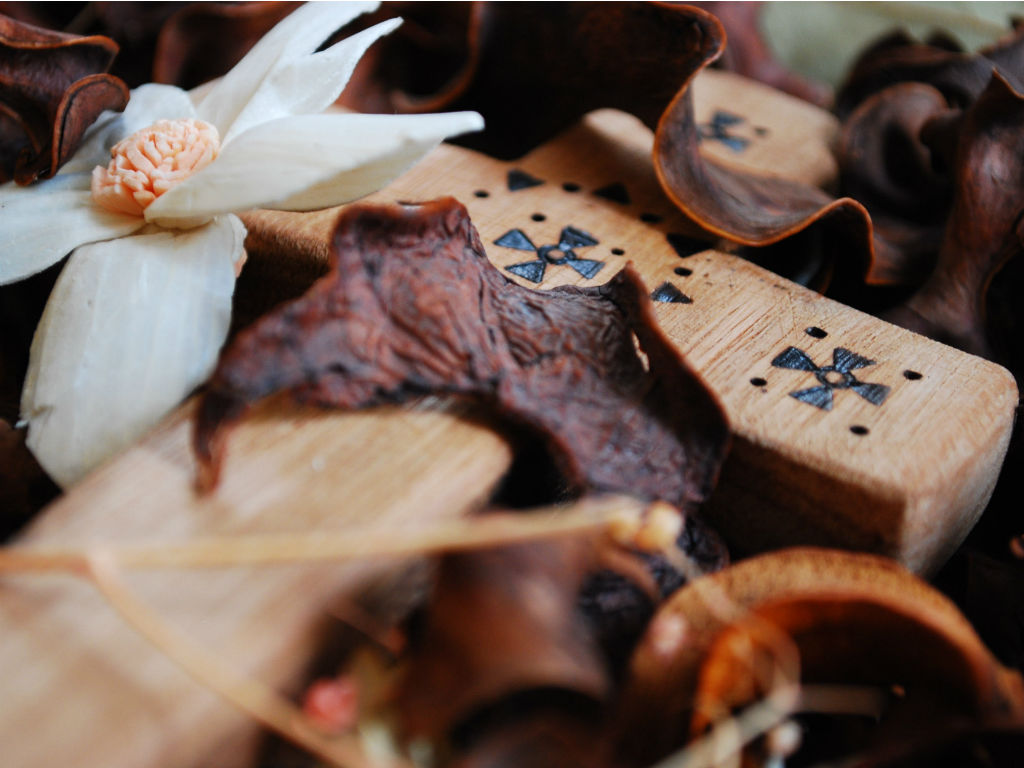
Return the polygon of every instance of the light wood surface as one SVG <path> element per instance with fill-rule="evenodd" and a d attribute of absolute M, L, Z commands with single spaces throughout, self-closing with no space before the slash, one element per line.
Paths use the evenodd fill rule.
<path fill-rule="evenodd" d="M 917 572 L 929 573 L 944 562 L 977 520 L 992 490 L 1007 447 L 1018 395 L 1012 376 L 1002 367 L 917 335 L 818 295 L 736 256 L 692 246 L 683 258 L 670 243 L 668 235 L 692 235 L 692 228 L 665 201 L 648 162 L 651 135 L 636 119 L 616 111 L 592 113 L 579 127 L 518 161 L 503 164 L 453 147 L 442 147 L 430 160 L 370 199 L 378 201 L 420 201 L 451 193 L 466 205 L 494 264 L 523 285 L 545 288 L 566 284 L 599 285 L 631 260 L 653 292 L 668 283 L 691 302 L 656 302 L 657 319 L 725 405 L 736 439 L 707 513 L 737 553 L 747 554 L 790 545 L 829 545 L 893 556 Z M 284 237 L 290 238 L 289 251 L 301 264 L 321 257 L 337 213 L 326 211 L 309 214 L 257 213 L 247 219 L 256 250 L 275 251 Z M 589 232 L 599 244 L 575 249 L 578 258 L 604 262 L 599 272 L 588 280 L 566 265 L 548 265 L 539 285 L 508 271 L 509 267 L 537 259 L 535 254 L 498 245 L 504 234 L 518 228 L 536 247 L 558 243 L 563 226 Z M 791 346 L 801 350 L 817 368 L 833 367 L 835 349 L 847 350 L 871 362 L 849 370 L 854 382 L 889 387 L 880 404 L 861 397 L 842 373 L 777 367 L 771 363 Z M 828 411 L 791 395 L 823 386 L 833 382 Z M 508 189 L 508 172 L 521 171 L 544 183 L 516 190 Z M 628 205 L 592 193 L 620 182 L 628 193 Z"/>
<path fill-rule="evenodd" d="M 510 450 L 496 434 L 459 418 L 460 409 L 442 401 L 355 415 L 294 410 L 272 403 L 239 427 L 218 493 L 201 499 L 193 494 L 194 467 L 188 443 L 191 406 L 182 410 L 140 444 L 94 474 L 47 510 L 18 544 L 31 547 L 132 542 L 176 543 L 207 536 L 252 533 L 336 531 L 373 522 L 412 526 L 467 512 L 484 500 L 509 463 Z M 0 666 L 5 682 L 0 704 L 0 762 L 5 766 L 195 766 L 224 740 L 255 731 L 255 724 L 186 675 L 127 626 L 90 585 L 65 575 L 6 575 L 0 583 Z M 189 637 L 221 656 L 230 669 L 280 687 L 306 665 L 331 603 L 369 578 L 394 568 L 393 560 L 343 564 L 128 572 L 128 585 Z"/>
<path fill-rule="evenodd" d="M 573 226 L 592 234 L 599 244 L 577 249 L 579 258 L 604 262 L 591 280 L 563 265 L 548 265 L 542 286 L 603 283 L 631 259 L 653 290 L 667 281 L 693 302 L 658 304 L 659 320 L 726 404 L 736 440 L 709 513 L 740 552 L 798 543 L 829 543 L 890 554 L 920 571 L 938 564 L 966 534 L 990 493 L 1008 439 L 1017 393 L 1010 375 L 999 367 L 905 332 L 801 289 L 734 256 L 709 250 L 681 259 L 665 235 L 693 233 L 663 197 L 650 166 L 650 133 L 629 116 L 602 111 L 568 134 L 515 163 L 500 163 L 457 148 L 443 146 L 374 201 L 416 201 L 452 194 L 467 205 L 496 266 L 502 269 L 537 257 L 494 244 L 504 233 L 519 228 L 538 246 L 558 243 L 562 227 Z M 510 463 L 509 446 L 488 430 L 459 417 L 459 408 L 442 400 L 355 414 L 297 411 L 273 401 L 248 418 L 230 437 L 222 484 L 211 497 L 194 496 L 187 406 L 131 450 L 97 472 L 45 511 L 17 544 L 38 547 L 109 541 L 180 542 L 197 536 L 251 532 L 338 530 L 370 519 L 403 525 L 464 513 L 487 494 Z M 252 732 L 254 726 L 172 665 L 122 623 L 89 586 L 62 576 L 24 575 L 0 580 L 0 674 L 6 683 L 0 705 L 0 740 L 4 766 L 193 766 L 208 760 L 213 747 Z M 189 635 L 221 652 L 238 671 L 281 685 L 301 668 L 328 601 L 390 564 L 364 563 L 339 568 L 294 566 L 132 574 L 131 586 Z M 338 211 L 304 214 L 260 212 L 249 215 L 251 260 L 240 300 L 252 309 L 296 293 L 327 265 L 326 243 Z M 835 392 L 834 409 L 826 412 L 788 394 L 816 384 L 815 373 L 771 366 L 771 361 L 790 345 L 801 348 L 819 366 L 827 365 L 836 346 L 877 361 L 853 372 L 862 380 L 892 387 L 883 404 L 874 406 L 848 390 Z M 791 155 L 810 141 L 803 133 L 790 142 L 777 116 L 785 104 L 768 93 L 752 105 L 747 122 L 771 128 L 749 146 L 768 156 Z M 788 172 L 807 179 L 830 176 L 817 151 Z M 532 174 L 544 183 L 510 192 L 507 182 L 510 169 Z M 631 202 L 621 204 L 592 193 L 617 182 L 626 185 Z M 830 118 L 819 112 L 817 147 L 827 145 Z M 804 333 L 812 325 L 828 332 L 821 340 Z M 721 89 L 725 104 L 738 104 L 738 96 Z M 717 88 L 744 88 L 726 77 Z M 903 370 L 919 371 L 921 379 L 904 379 Z"/>

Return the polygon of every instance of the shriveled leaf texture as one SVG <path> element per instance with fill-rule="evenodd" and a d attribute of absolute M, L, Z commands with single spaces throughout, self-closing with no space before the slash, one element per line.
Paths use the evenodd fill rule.
<path fill-rule="evenodd" d="M 414 54 L 429 64 L 431 53 L 409 45 L 400 35 L 385 43 L 378 57 L 357 70 L 353 87 L 342 99 L 355 108 L 412 110 L 473 109 L 483 114 L 489 130 L 461 141 L 466 145 L 506 159 L 523 155 L 596 108 L 611 107 L 632 113 L 657 132 L 653 162 L 663 187 L 674 203 L 704 230 L 748 246 L 767 246 L 792 236 L 825 219 L 841 261 L 854 263 L 850 271 L 868 273 L 871 281 L 890 282 L 889 263 L 900 263 L 894 245 L 873 237 L 869 215 L 858 201 L 836 197 L 816 187 L 776 177 L 754 175 L 728 168 L 703 156 L 688 87 L 697 73 L 727 53 L 725 30 L 713 14 L 695 7 L 637 3 L 494 4 L 477 5 L 465 25 L 440 25 L 440 30 L 466 30 L 465 63 L 461 68 L 448 67 L 449 77 L 432 93 L 412 92 L 423 84 L 412 76 Z M 729 22 L 741 29 L 751 26 L 742 7 Z M 458 49 L 443 34 L 438 40 L 448 43 L 442 63 L 449 62 Z M 757 61 L 759 55 L 750 41 L 737 47 Z M 405 66 L 387 65 L 395 57 Z M 876 250 L 879 267 L 870 266 Z"/>
<path fill-rule="evenodd" d="M 620 491 L 690 509 L 705 499 L 714 484 L 729 439 L 722 407 L 656 326 L 645 287 L 630 267 L 601 287 L 534 291 L 514 284 L 490 264 L 464 207 L 449 197 L 420 206 L 352 206 L 341 215 L 333 241 L 334 269 L 299 299 L 281 307 L 241 333 L 225 351 L 199 408 L 195 441 L 204 487 L 215 484 L 229 427 L 257 400 L 285 390 L 300 402 L 354 409 L 408 399 L 431 391 L 475 398 L 506 423 L 518 424 L 541 439 L 569 491 Z M 633 335 L 647 356 L 647 368 L 638 356 Z"/>
<path fill-rule="evenodd" d="M 104 110 L 122 110 L 128 101 L 128 88 L 122 81 L 106 73 L 118 48 L 112 39 L 98 36 L 86 37 L 49 31 L 0 16 L 0 183 L 13 179 L 20 184 L 27 184 L 39 178 L 50 178 L 74 152 L 87 129 Z"/>

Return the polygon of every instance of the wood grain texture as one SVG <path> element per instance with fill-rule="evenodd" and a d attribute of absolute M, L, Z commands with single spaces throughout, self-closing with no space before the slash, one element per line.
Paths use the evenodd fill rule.
<path fill-rule="evenodd" d="M 447 145 L 374 199 L 379 202 L 416 201 L 452 194 L 467 205 L 495 264 L 500 270 L 537 257 L 494 242 L 518 228 L 537 246 L 557 244 L 565 226 L 593 234 L 598 244 L 574 249 L 577 257 L 603 263 L 590 280 L 564 264 L 548 264 L 541 286 L 602 283 L 632 259 L 652 289 L 669 282 L 693 301 L 658 305 L 659 319 L 726 404 L 736 437 L 710 514 L 740 552 L 798 543 L 827 543 L 891 554 L 919 571 L 934 567 L 964 537 L 990 493 L 1008 438 L 1018 393 L 1004 369 L 925 340 L 817 296 L 733 256 L 707 250 L 681 258 L 666 235 L 696 235 L 660 191 L 650 163 L 651 134 L 630 116 L 601 111 L 558 140 L 517 162 L 501 163 Z M 439 401 L 355 414 L 298 411 L 272 401 L 244 422 L 231 436 L 222 484 L 212 497 L 193 495 L 193 463 L 187 447 L 190 405 L 49 508 L 17 543 L 37 547 L 109 541 L 176 542 L 203 535 L 344 528 L 370 519 L 404 525 L 463 513 L 488 493 L 511 461 L 505 441 L 465 419 L 451 402 Z M 6 688 L 0 704 L 0 738 L 4 766 L 187 766 L 205 763 L 214 747 L 253 732 L 254 726 L 159 655 L 119 620 L 90 587 L 65 577 L 6 577 L 0 584 L 0 672 Z M 302 668 L 328 601 L 390 564 L 364 563 L 337 569 L 324 566 L 132 574 L 131 585 L 186 633 L 216 649 L 239 671 L 281 685 Z M 250 261 L 239 284 L 238 317 L 247 318 L 301 291 L 327 269 L 327 245 L 338 210 L 305 214 L 258 212 L 248 215 Z M 829 413 L 788 396 L 815 383 L 813 373 L 772 367 L 771 359 L 792 344 L 823 366 L 837 345 L 878 361 L 857 375 L 893 389 L 880 407 L 842 390 Z M 770 128 L 765 136 L 754 135 L 745 162 L 768 167 L 770 157 L 802 155 L 786 172 L 804 178 L 829 178 L 821 150 L 831 130 L 825 116 L 815 123 L 817 149 L 808 152 L 806 133 L 789 140 L 770 91 L 751 102 L 748 124 Z M 507 182 L 511 169 L 531 173 L 544 183 L 511 192 Z M 594 193 L 620 182 L 630 199 L 623 204 Z M 803 332 L 812 325 L 828 331 L 822 340 Z M 902 378 L 906 368 L 923 374 L 917 381 Z M 849 432 L 853 424 L 869 428 L 865 436 Z"/>
<path fill-rule="evenodd" d="M 439 400 L 406 408 L 351 414 L 298 411 L 271 402 L 239 428 L 221 486 L 213 497 L 197 498 L 193 492 L 194 467 L 189 446 L 191 407 L 184 408 L 145 440 L 91 476 L 48 509 L 18 543 L 33 547 L 130 542 L 177 542 L 205 536 L 250 533 L 332 531 L 388 521 L 408 527 L 467 512 L 484 499 L 508 465 L 510 450 L 497 435 L 460 417 L 461 408 Z M 254 724 L 180 670 L 125 625 L 91 586 L 67 576 L 6 576 L 0 586 L 0 672 L 5 680 L 0 709 L 0 737 L 4 766 L 194 766 L 222 741 L 255 731 Z M 221 655 L 228 667 L 280 687 L 305 666 L 330 605 L 371 578 L 394 569 L 395 562 L 358 562 L 348 564 L 130 573 L 129 585 L 189 636 Z"/>

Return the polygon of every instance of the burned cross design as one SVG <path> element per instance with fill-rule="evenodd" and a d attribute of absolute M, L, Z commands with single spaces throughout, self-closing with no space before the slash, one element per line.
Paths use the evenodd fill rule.
<path fill-rule="evenodd" d="M 571 226 L 562 228 L 558 244 L 535 246 L 526 234 L 520 229 L 512 229 L 493 242 L 497 245 L 517 250 L 533 252 L 537 259 L 508 266 L 506 270 L 535 283 L 540 283 L 544 278 L 547 265 L 566 265 L 587 279 L 593 278 L 604 266 L 604 262 L 595 260 L 579 258 L 574 249 L 598 245 L 599 241 L 587 232 Z"/>
<path fill-rule="evenodd" d="M 874 365 L 875 361 L 856 354 L 844 348 L 835 348 L 833 352 L 833 364 L 820 367 L 802 350 L 791 346 L 774 358 L 770 363 L 774 367 L 813 372 L 821 386 L 791 392 L 789 396 L 829 412 L 833 406 L 835 390 L 850 389 L 872 404 L 878 406 L 882 404 L 890 392 L 890 386 L 859 381 L 851 371 L 856 369 Z"/>

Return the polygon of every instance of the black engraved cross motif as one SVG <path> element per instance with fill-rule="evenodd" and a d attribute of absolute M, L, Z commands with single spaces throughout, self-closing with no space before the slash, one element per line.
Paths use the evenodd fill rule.
<path fill-rule="evenodd" d="M 562 228 L 558 244 L 535 246 L 526 234 L 519 229 L 512 229 L 494 241 L 496 245 L 517 250 L 533 252 L 538 257 L 533 260 L 507 266 L 506 270 L 535 283 L 540 283 L 544 278 L 547 264 L 568 266 L 587 279 L 593 278 L 604 266 L 604 262 L 590 259 L 580 258 L 574 249 L 598 245 L 599 241 L 587 232 L 571 226 Z"/>
<path fill-rule="evenodd" d="M 856 369 L 874 365 L 875 361 L 856 354 L 844 348 L 835 348 L 833 352 L 833 364 L 820 367 L 802 350 L 791 346 L 774 358 L 770 363 L 774 367 L 805 371 L 814 373 L 821 386 L 791 392 L 789 396 L 829 412 L 833 406 L 835 390 L 850 389 L 872 404 L 878 406 L 882 404 L 890 392 L 890 386 L 859 381 L 851 371 Z"/>
<path fill-rule="evenodd" d="M 748 139 L 730 133 L 730 128 L 744 122 L 744 118 L 718 109 L 708 123 L 698 125 L 698 135 L 700 140 L 714 140 L 720 142 L 736 152 L 741 152 L 746 149 L 749 143 Z"/>

